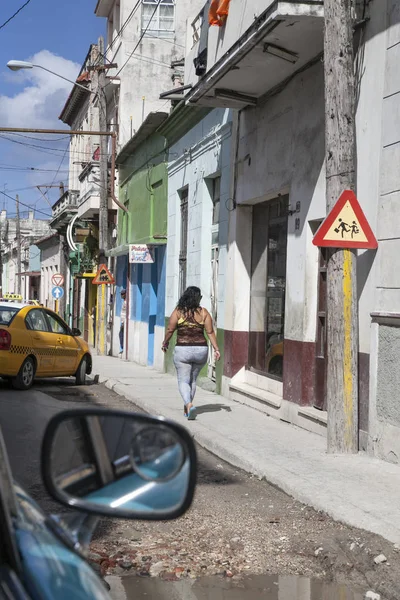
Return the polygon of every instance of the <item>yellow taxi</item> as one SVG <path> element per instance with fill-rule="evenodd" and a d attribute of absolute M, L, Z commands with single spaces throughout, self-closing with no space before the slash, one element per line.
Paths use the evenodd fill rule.
<path fill-rule="evenodd" d="M 55 312 L 43 307 L 25 303 L 5 301 L 0 301 L 0 377 L 10 380 L 15 389 L 26 390 L 31 387 L 35 377 L 52 377 L 75 376 L 77 385 L 85 384 L 86 375 L 91 373 L 92 365 L 92 358 L 88 344 L 80 337 L 81 333 L 78 329 L 71 329 Z"/>

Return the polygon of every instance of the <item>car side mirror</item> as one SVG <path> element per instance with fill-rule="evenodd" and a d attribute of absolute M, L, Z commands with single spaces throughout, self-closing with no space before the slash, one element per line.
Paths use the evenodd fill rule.
<path fill-rule="evenodd" d="M 132 519 L 165 520 L 180 517 L 190 506 L 193 499 L 196 481 L 197 461 L 194 443 L 188 432 L 180 425 L 158 418 L 128 412 L 112 411 L 97 408 L 66 411 L 55 415 L 48 424 L 43 440 L 41 457 L 43 481 L 51 496 L 68 507 L 100 515 Z"/>
<path fill-rule="evenodd" d="M 72 334 L 72 336 L 81 336 L 81 332 L 80 329 L 77 328 L 73 328 L 71 332 Z"/>

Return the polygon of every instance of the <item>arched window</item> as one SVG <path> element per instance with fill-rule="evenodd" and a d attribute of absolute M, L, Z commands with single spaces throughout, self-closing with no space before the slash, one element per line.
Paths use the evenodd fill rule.
<path fill-rule="evenodd" d="M 169 37 L 174 35 L 175 27 L 175 0 L 142 0 L 142 32 L 146 31 L 149 35 L 155 35 L 159 37 Z"/>

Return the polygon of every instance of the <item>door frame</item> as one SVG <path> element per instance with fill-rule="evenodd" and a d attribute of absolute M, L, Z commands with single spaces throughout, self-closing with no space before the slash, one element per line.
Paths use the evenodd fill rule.
<path fill-rule="evenodd" d="M 289 205 L 289 193 L 287 192 L 252 205 L 251 228 L 251 245 L 250 268 L 250 297 L 251 299 L 253 268 L 253 251 L 254 229 L 254 209 L 262 205 L 266 206 L 278 201 L 286 200 L 286 212 L 279 218 L 286 219 L 286 245 L 285 268 L 285 287 L 283 293 L 283 304 L 284 316 L 283 335 L 282 342 L 284 348 L 284 341 L 285 333 L 284 331 L 286 315 L 286 292 L 287 270 L 287 261 L 288 255 L 287 251 L 288 239 Z M 246 369 L 255 374 L 282 383 L 284 378 L 284 353 L 282 359 L 282 377 L 269 373 L 265 370 L 261 370 L 256 368 L 250 364 L 251 341 L 251 324 L 252 308 L 250 299 L 249 314 L 249 320 L 248 324 L 249 330 L 249 342 Z M 268 312 L 268 303 L 267 299 L 268 289 L 268 247 L 266 247 L 266 291 L 264 313 L 264 321 L 266 327 L 268 319 L 267 310 Z M 268 219 L 267 228 L 269 221 L 269 214 Z"/>

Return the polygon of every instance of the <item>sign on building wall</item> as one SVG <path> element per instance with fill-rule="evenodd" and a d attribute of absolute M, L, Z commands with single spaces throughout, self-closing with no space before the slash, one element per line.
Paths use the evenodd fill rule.
<path fill-rule="evenodd" d="M 154 263 L 154 258 L 152 250 L 149 246 L 145 245 L 129 245 L 129 261 L 131 264 L 135 263 L 146 264 L 150 263 Z"/>

